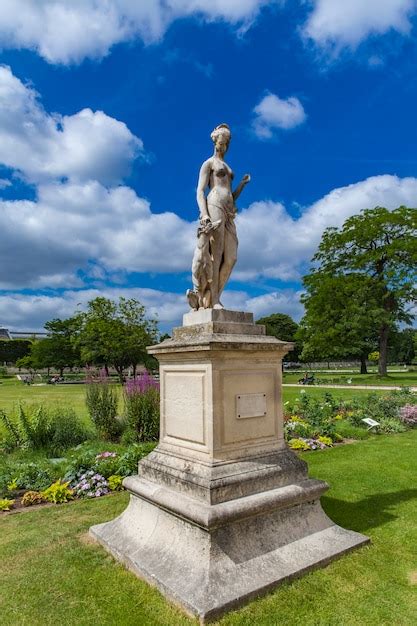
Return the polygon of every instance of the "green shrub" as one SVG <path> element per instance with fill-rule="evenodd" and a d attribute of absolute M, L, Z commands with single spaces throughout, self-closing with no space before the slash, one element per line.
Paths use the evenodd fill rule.
<path fill-rule="evenodd" d="M 44 498 L 42 494 L 40 492 L 36 491 L 27 491 L 23 496 L 21 501 L 23 506 L 27 507 L 40 504 L 44 502 Z"/>
<path fill-rule="evenodd" d="M 71 408 L 56 408 L 49 411 L 41 405 L 29 408 L 20 403 L 15 423 L 4 412 L 0 412 L 0 418 L 6 430 L 6 449 L 11 450 L 15 448 L 38 450 L 43 449 L 53 455 L 58 455 L 69 447 L 76 445 L 91 437 L 90 431 L 85 427 Z"/>
<path fill-rule="evenodd" d="M 14 480 L 18 487 L 16 488 L 30 490 L 42 490 L 49 484 L 50 484 L 53 477 L 52 473 L 49 468 L 34 462 L 30 462 L 28 463 L 23 463 L 16 466 L 15 471 Z"/>
<path fill-rule="evenodd" d="M 332 447 L 333 446 L 333 442 L 331 438 L 330 437 L 322 436 L 318 436 L 317 440 L 321 443 L 328 447 Z"/>
<path fill-rule="evenodd" d="M 121 425 L 116 419 L 118 402 L 117 391 L 106 379 L 89 382 L 86 386 L 86 404 L 90 417 L 94 424 L 100 437 L 107 440 L 113 441 L 117 440 L 121 432 Z"/>
<path fill-rule="evenodd" d="M 321 436 L 326 436 L 334 440 L 336 429 L 333 414 L 338 405 L 328 392 L 323 400 L 307 395 L 309 394 L 302 394 L 296 411 L 311 427 L 310 436 L 316 437 Z"/>
<path fill-rule="evenodd" d="M 4 447 L 9 451 L 19 446 L 22 442 L 19 430 L 17 427 L 4 411 L 0 409 L 0 421 L 3 425 L 6 433 L 6 436 L 3 443 Z"/>
<path fill-rule="evenodd" d="M 0 499 L 0 511 L 10 511 L 11 508 L 13 508 L 15 501 L 16 500 L 4 498 L 6 499 Z"/>
<path fill-rule="evenodd" d="M 134 444 L 123 454 L 119 458 L 116 473 L 125 477 L 126 476 L 137 474 L 139 461 L 150 452 L 152 451 L 155 446 L 154 442 L 146 444 Z"/>
<path fill-rule="evenodd" d="M 72 408 L 61 408 L 54 408 L 51 413 L 51 441 L 49 446 L 47 446 L 53 455 L 58 455 L 71 447 L 75 446 L 84 442 L 92 437 L 92 433 L 81 421 L 75 412 Z"/>
<path fill-rule="evenodd" d="M 378 431 L 382 433 L 387 434 L 401 433 L 407 431 L 407 426 L 395 418 L 388 417 L 384 417 L 379 419 L 379 426 L 377 427 Z"/>
<path fill-rule="evenodd" d="M 309 444 L 307 442 L 300 438 L 292 438 L 288 443 L 288 445 L 291 449 L 296 450 L 307 451 L 311 449 Z"/>
<path fill-rule="evenodd" d="M 122 486 L 123 478 L 123 477 L 119 475 L 113 475 L 108 477 L 107 482 L 110 490 L 113 491 L 119 491 L 123 489 L 123 484 Z"/>
<path fill-rule="evenodd" d="M 58 504 L 67 502 L 73 498 L 73 490 L 69 488 L 69 482 L 62 482 L 58 480 L 49 487 L 42 492 L 42 498 L 48 502 Z"/>

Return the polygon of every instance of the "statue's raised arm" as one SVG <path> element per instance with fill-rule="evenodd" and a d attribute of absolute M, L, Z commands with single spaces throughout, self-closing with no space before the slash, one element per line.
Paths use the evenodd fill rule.
<path fill-rule="evenodd" d="M 230 127 L 226 124 L 221 124 L 215 128 L 211 134 L 211 138 L 214 144 L 214 155 L 204 162 L 200 170 L 197 191 L 197 199 L 200 215 L 200 226 L 197 233 L 197 242 L 192 265 L 192 271 L 194 290 L 187 290 L 187 298 L 192 309 L 205 308 L 224 308 L 219 299 L 221 294 L 236 262 L 238 242 L 234 219 L 237 211 L 235 206 L 235 202 L 245 186 L 251 179 L 247 173 L 232 193 L 233 172 L 224 160 L 231 138 Z"/>

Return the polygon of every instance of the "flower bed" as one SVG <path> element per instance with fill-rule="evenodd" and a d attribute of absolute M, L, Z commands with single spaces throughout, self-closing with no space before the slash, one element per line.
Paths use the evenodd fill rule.
<path fill-rule="evenodd" d="M 0 514 L 29 507 L 50 504 L 60 504 L 75 499 L 101 497 L 123 489 L 122 482 L 124 477 L 136 473 L 138 461 L 150 451 L 154 444 L 133 445 L 119 451 L 104 450 L 99 452 L 85 445 L 81 445 L 69 451 L 66 459 L 61 459 L 58 465 L 50 460 L 25 462 L 12 462 L 0 472 Z"/>
<path fill-rule="evenodd" d="M 417 409 L 416 396 L 407 389 L 403 389 L 381 396 L 374 394 L 370 394 L 362 398 L 349 401 L 337 401 L 331 393 L 326 393 L 323 399 L 314 398 L 302 390 L 298 399 L 290 406 L 289 402 L 284 404 L 284 434 L 290 448 L 301 451 L 324 449 L 342 442 L 346 439 L 354 439 L 365 438 L 370 435 L 367 424 L 363 420 L 370 417 L 378 423 L 372 434 L 384 433 L 386 434 L 404 432 L 409 428 L 417 426 Z"/>

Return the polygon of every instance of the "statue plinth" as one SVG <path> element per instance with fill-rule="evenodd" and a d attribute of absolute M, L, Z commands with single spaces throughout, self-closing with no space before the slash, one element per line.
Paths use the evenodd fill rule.
<path fill-rule="evenodd" d="M 325 482 L 308 478 L 307 467 L 286 445 L 284 441 L 281 394 L 281 361 L 293 345 L 265 335 L 265 327 L 254 324 L 252 314 L 223 310 L 201 309 L 184 315 L 184 325 L 174 330 L 173 338 L 147 350 L 159 359 L 161 391 L 161 431 L 159 444 L 139 465 L 138 475 L 125 479 L 124 484 L 131 494 L 130 504 L 123 514 L 111 522 L 92 527 L 90 533 L 115 556 L 202 622 L 210 620 L 285 581 L 300 575 L 369 541 L 366 537 L 335 525 L 323 512 L 319 499 L 327 487 Z"/>

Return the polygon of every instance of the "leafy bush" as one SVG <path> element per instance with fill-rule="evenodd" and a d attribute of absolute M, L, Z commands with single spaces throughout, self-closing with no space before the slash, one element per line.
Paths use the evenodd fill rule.
<path fill-rule="evenodd" d="M 51 411 L 51 443 L 49 447 L 50 452 L 55 455 L 59 455 L 69 448 L 82 443 L 92 437 L 92 433 L 82 422 L 72 408 L 65 408 L 60 407 Z"/>
<path fill-rule="evenodd" d="M 159 436 L 160 401 L 159 394 L 159 384 L 146 372 L 134 379 L 128 381 L 124 387 L 124 422 L 126 430 L 123 436 L 123 442 L 130 443 L 157 440 Z"/>
<path fill-rule="evenodd" d="M 285 422 L 284 427 L 284 432 L 286 439 L 290 439 L 300 437 L 309 437 L 313 435 L 313 429 L 311 425 L 306 421 L 301 419 L 296 416 L 292 416 L 289 420 Z"/>
<path fill-rule="evenodd" d="M 46 467 L 34 462 L 30 462 L 17 465 L 15 471 L 14 481 L 18 489 L 36 490 L 41 490 L 50 484 L 53 478 L 52 473 L 49 468 Z"/>
<path fill-rule="evenodd" d="M 379 419 L 378 433 L 379 432 L 387 434 L 401 433 L 406 431 L 407 427 L 402 422 L 395 418 L 387 417 L 383 417 Z"/>
<path fill-rule="evenodd" d="M 86 403 L 89 414 L 101 438 L 112 441 L 117 440 L 121 432 L 121 424 L 116 420 L 118 401 L 117 392 L 116 388 L 112 387 L 107 378 L 103 376 L 98 380 L 91 379 L 86 386 Z"/>
<path fill-rule="evenodd" d="M 335 433 L 336 433 L 335 421 L 333 415 L 338 406 L 331 395 L 327 393 L 322 400 L 303 393 L 297 406 L 294 410 L 303 420 L 308 423 L 310 427 L 309 436 L 315 438 L 319 436 L 326 436 L 334 440 L 336 439 Z"/>
<path fill-rule="evenodd" d="M 107 480 L 109 488 L 112 491 L 119 491 L 123 489 L 123 484 L 122 486 L 123 478 L 123 477 L 119 475 L 112 475 Z"/>
<path fill-rule="evenodd" d="M 15 501 L 16 500 L 4 498 L 6 499 L 0 499 L 0 511 L 10 511 L 11 507 L 12 509 Z"/>
<path fill-rule="evenodd" d="M 42 492 L 42 496 L 44 500 L 55 504 L 67 502 L 73 498 L 73 490 L 69 488 L 69 483 L 58 480 L 49 487 Z"/>
<path fill-rule="evenodd" d="M 89 471 L 100 474 L 106 479 L 112 475 L 120 475 L 123 477 L 138 473 L 138 461 L 148 454 L 155 447 L 154 443 L 146 444 L 133 444 L 122 454 L 107 451 L 97 454 L 93 449 L 82 449 L 76 450 L 70 454 L 64 479 L 74 485 L 78 483 L 82 475 Z"/>
<path fill-rule="evenodd" d="M 319 436 L 317 439 L 317 441 L 327 447 L 331 447 L 333 446 L 333 442 L 331 438 L 329 437 L 323 436 Z"/>
<path fill-rule="evenodd" d="M 155 444 L 149 443 L 147 444 L 134 444 L 128 448 L 126 452 L 119 457 L 116 473 L 121 475 L 124 477 L 137 474 L 139 461 L 150 452 L 151 452 Z"/>
<path fill-rule="evenodd" d="M 10 450 L 15 448 L 40 450 L 44 449 L 51 454 L 59 454 L 69 447 L 79 444 L 89 438 L 91 434 L 79 419 L 72 408 L 56 408 L 49 411 L 40 405 L 29 409 L 20 404 L 17 413 L 16 423 L 3 412 L 0 412 L 0 418 L 6 430 L 6 449 Z"/>
<path fill-rule="evenodd" d="M 7 467 L 2 469 L 2 473 L 0 475 L 0 498 L 7 496 L 10 492 L 9 485 L 14 479 L 11 471 L 9 467 Z"/>
<path fill-rule="evenodd" d="M 7 451 L 9 451 L 15 448 L 20 444 L 21 440 L 19 431 L 15 424 L 12 422 L 4 411 L 0 409 L 0 421 L 3 425 L 5 430 L 6 436 L 3 442 L 3 445 Z"/>
<path fill-rule="evenodd" d="M 110 476 L 118 473 L 119 461 L 119 455 L 114 452 L 109 452 L 107 451 L 96 455 L 95 460 L 94 468 L 107 479 Z"/>
<path fill-rule="evenodd" d="M 311 449 L 307 441 L 301 438 L 294 438 L 289 440 L 288 445 L 291 449 L 296 450 L 306 451 Z"/>
<path fill-rule="evenodd" d="M 40 504 L 44 502 L 44 498 L 42 494 L 40 492 L 36 491 L 27 491 L 23 496 L 21 501 L 23 506 L 27 507 Z"/>

